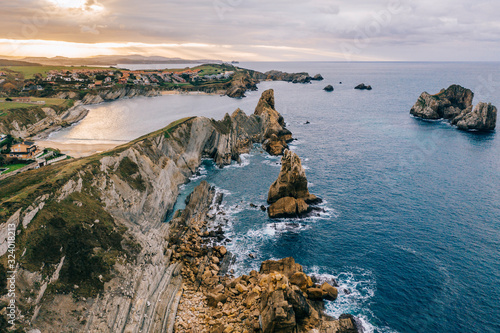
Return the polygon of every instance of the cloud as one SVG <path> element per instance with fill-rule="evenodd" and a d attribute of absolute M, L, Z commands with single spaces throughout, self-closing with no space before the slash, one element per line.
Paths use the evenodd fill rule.
<path fill-rule="evenodd" d="M 462 60 L 492 60 L 499 47 L 490 45 L 499 42 L 500 28 L 496 15 L 500 10 L 500 1 L 451 0 L 431 1 L 390 0 L 386 1 L 360 0 L 343 1 L 337 0 L 313 0 L 309 1 L 285 0 L 256 0 L 252 1 L 234 0 L 192 0 L 188 3 L 158 0 L 19 0 L 3 3 L 0 24 L 0 38 L 53 40 L 82 43 L 111 43 L 140 42 L 152 44 L 163 43 L 204 43 L 212 45 L 232 45 L 242 54 L 262 54 L 262 58 L 276 55 L 276 50 L 253 47 L 257 45 L 290 47 L 292 56 L 302 54 L 305 59 L 339 59 L 333 56 L 342 52 L 340 45 L 349 44 L 357 46 L 359 57 L 410 60 L 427 60 L 433 49 L 440 48 L 445 44 L 449 46 L 449 51 L 444 50 L 444 56 L 456 57 L 456 52 L 462 47 L 474 47 L 478 51 L 475 59 Z M 410 45 L 413 52 L 409 58 L 407 50 Z M 310 49 L 317 50 L 318 55 L 311 54 Z M 418 46 L 422 50 L 414 52 Z"/>

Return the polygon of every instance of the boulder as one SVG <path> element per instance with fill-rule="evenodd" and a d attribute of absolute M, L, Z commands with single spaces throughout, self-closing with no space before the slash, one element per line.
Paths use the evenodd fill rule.
<path fill-rule="evenodd" d="M 324 293 L 322 289 L 320 288 L 308 288 L 306 291 L 308 298 L 312 300 L 322 300 L 324 295 Z"/>
<path fill-rule="evenodd" d="M 492 131 L 496 125 L 497 110 L 495 106 L 481 102 L 473 109 L 472 103 L 474 94 L 471 90 L 458 85 L 451 85 L 448 89 L 443 89 L 437 94 L 431 95 L 426 92 L 422 93 L 417 101 L 410 111 L 413 116 L 425 119 L 449 119 L 452 125 L 456 125 L 460 130 Z"/>
<path fill-rule="evenodd" d="M 353 89 L 364 90 L 372 90 L 372 89 L 371 85 L 366 85 L 363 83 L 362 83 L 358 85 Z"/>
<path fill-rule="evenodd" d="M 331 85 L 328 85 L 322 89 L 328 92 L 330 92 L 334 91 L 334 87 Z"/>
<path fill-rule="evenodd" d="M 324 282 L 321 286 L 321 290 L 322 290 L 324 294 L 324 298 L 331 301 L 335 301 L 338 295 L 338 290 L 334 287 L 329 284 L 330 283 Z"/>
<path fill-rule="evenodd" d="M 268 212 L 269 217 L 274 218 L 284 218 L 302 216 L 309 212 L 312 209 L 305 202 L 303 199 L 296 199 L 292 197 L 285 197 L 280 199 L 269 207 Z"/>
<path fill-rule="evenodd" d="M 260 274 L 268 274 L 272 272 L 276 272 L 281 273 L 290 278 L 294 273 L 303 271 L 302 265 L 295 263 L 294 258 L 288 257 L 280 260 L 267 260 L 262 263 L 260 269 Z"/>
<path fill-rule="evenodd" d="M 310 279 L 305 273 L 301 272 L 296 272 L 289 278 L 289 282 L 294 285 L 298 286 L 301 290 L 306 290 L 309 285 L 309 281 Z"/>

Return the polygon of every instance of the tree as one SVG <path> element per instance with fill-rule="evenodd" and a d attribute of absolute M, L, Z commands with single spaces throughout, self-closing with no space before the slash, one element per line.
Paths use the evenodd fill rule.
<path fill-rule="evenodd" d="M 3 88 L 4 91 L 11 92 L 17 89 L 16 88 L 12 83 L 7 83 L 5 84 L 4 84 L 2 88 Z"/>

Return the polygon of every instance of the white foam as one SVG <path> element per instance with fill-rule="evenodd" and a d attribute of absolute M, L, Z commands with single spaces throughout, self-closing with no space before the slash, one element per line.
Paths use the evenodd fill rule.
<path fill-rule="evenodd" d="M 250 157 L 253 155 L 249 154 L 241 154 L 240 157 L 240 163 L 234 161 L 229 165 L 224 167 L 227 168 L 240 168 L 248 166 L 250 163 Z"/>

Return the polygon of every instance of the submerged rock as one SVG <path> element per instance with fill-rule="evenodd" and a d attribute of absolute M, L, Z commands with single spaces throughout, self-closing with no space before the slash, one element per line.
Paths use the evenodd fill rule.
<path fill-rule="evenodd" d="M 278 178 L 271 186 L 268 193 L 268 197 L 267 201 L 271 205 L 268 210 L 269 216 L 273 218 L 290 217 L 303 216 L 311 210 L 308 204 L 315 203 L 320 200 L 314 195 L 309 193 L 305 171 L 301 164 L 300 158 L 293 152 L 289 150 L 285 150 L 284 154 L 281 161 L 282 165 Z"/>
<path fill-rule="evenodd" d="M 493 130 L 496 125 L 497 110 L 495 106 L 481 102 L 473 109 L 472 103 L 474 94 L 471 90 L 458 85 L 451 85 L 448 89 L 443 89 L 438 93 L 433 95 L 423 92 L 415 104 L 410 110 L 410 114 L 423 119 L 449 119 L 452 124 L 463 130 L 471 130 L 486 131 Z"/>
<path fill-rule="evenodd" d="M 372 89 L 371 85 L 366 85 L 363 83 L 362 83 L 358 85 L 353 89 L 364 90 L 372 90 Z"/>
<path fill-rule="evenodd" d="M 329 92 L 334 91 L 334 89 L 332 85 L 328 85 L 322 89 L 326 91 Z"/>

